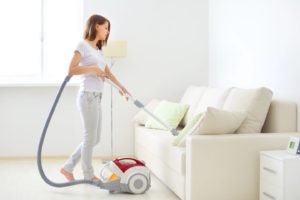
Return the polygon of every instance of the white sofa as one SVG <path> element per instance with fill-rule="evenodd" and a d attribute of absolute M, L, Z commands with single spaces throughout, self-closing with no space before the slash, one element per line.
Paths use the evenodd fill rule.
<path fill-rule="evenodd" d="M 300 136 L 297 132 L 297 112 L 295 103 L 272 100 L 272 92 L 265 88 L 250 89 L 230 88 L 223 89 L 206 87 L 189 86 L 179 102 L 191 105 L 180 125 L 185 126 L 196 112 L 204 112 L 208 106 L 214 107 L 225 110 L 236 111 L 247 111 L 247 118 L 260 127 L 254 132 L 247 132 L 247 126 L 239 133 L 215 135 L 195 135 L 187 136 L 186 140 L 185 147 L 173 146 L 172 142 L 174 138 L 170 133 L 161 130 L 145 128 L 143 125 L 135 124 L 135 156 L 140 159 L 145 161 L 150 170 L 181 199 L 192 200 L 259 200 L 259 152 L 265 150 L 285 149 L 290 135 Z"/>

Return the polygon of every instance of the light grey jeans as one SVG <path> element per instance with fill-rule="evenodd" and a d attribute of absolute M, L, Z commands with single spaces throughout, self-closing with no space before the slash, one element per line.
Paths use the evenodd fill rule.
<path fill-rule="evenodd" d="M 77 106 L 79 110 L 83 126 L 84 131 L 83 140 L 71 155 L 65 163 L 63 167 L 68 172 L 72 173 L 76 165 L 81 158 L 82 167 L 84 178 L 88 180 L 94 176 L 94 172 L 92 164 L 92 158 L 93 148 L 100 140 L 102 112 L 101 111 L 101 102 L 102 94 L 98 92 L 93 92 L 79 91 L 77 98 Z"/>

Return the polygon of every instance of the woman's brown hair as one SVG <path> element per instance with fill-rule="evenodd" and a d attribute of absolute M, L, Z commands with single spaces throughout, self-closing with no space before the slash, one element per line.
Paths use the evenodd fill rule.
<path fill-rule="evenodd" d="M 86 27 L 84 33 L 84 39 L 91 41 L 95 40 L 97 32 L 96 31 L 96 25 L 103 25 L 106 21 L 108 24 L 108 30 L 110 33 L 110 21 L 104 17 L 100 15 L 93 15 L 87 20 Z M 105 40 L 101 41 L 101 40 L 97 42 L 97 47 L 101 50 L 103 46 L 107 44 L 107 41 L 109 37 L 109 32 Z"/>

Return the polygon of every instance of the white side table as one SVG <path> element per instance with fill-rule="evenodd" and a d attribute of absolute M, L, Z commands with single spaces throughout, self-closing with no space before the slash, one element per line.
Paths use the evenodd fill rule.
<path fill-rule="evenodd" d="M 264 151 L 260 152 L 260 200 L 300 200 L 300 155 L 293 155 L 289 154 L 284 150 L 279 151 Z"/>

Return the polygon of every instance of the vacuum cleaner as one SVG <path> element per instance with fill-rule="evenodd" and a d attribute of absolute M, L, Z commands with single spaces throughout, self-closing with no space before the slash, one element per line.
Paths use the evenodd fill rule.
<path fill-rule="evenodd" d="M 56 187 L 66 187 L 74 185 L 83 184 L 88 184 L 96 186 L 101 189 L 105 189 L 111 192 L 122 192 L 134 194 L 141 194 L 146 192 L 150 188 L 151 184 L 150 170 L 146 166 L 144 162 L 137 159 L 131 158 L 118 158 L 108 162 L 103 167 L 100 172 L 100 180 L 95 181 L 87 180 L 77 180 L 69 182 L 65 182 L 59 183 L 51 181 L 46 175 L 43 169 L 42 164 L 42 149 L 45 138 L 47 131 L 49 125 L 52 117 L 60 98 L 63 91 L 67 83 L 68 83 L 72 76 L 67 75 L 64 80 L 60 87 L 53 104 L 46 121 L 40 138 L 37 155 L 37 159 L 38 169 L 41 176 L 44 181 L 51 186 Z M 140 101 L 127 94 L 126 93 L 126 98 L 132 101 L 134 105 L 143 110 L 154 119 L 162 125 L 174 135 L 178 135 L 176 129 L 170 127 L 148 110 L 146 108 Z M 122 90 L 109 79 L 105 79 L 105 82 L 109 83 L 113 87 L 118 90 Z"/>

